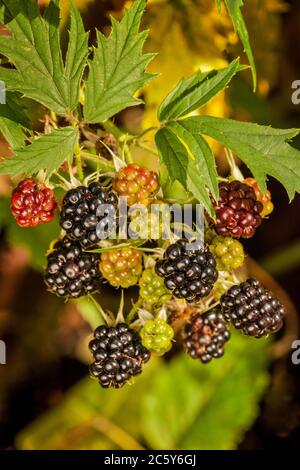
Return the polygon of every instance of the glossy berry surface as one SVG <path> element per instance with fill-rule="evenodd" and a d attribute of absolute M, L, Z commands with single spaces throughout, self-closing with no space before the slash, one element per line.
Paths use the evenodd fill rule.
<path fill-rule="evenodd" d="M 56 207 L 57 207 L 54 194 L 52 190 L 42 184 L 37 183 L 35 180 L 27 178 L 19 183 L 19 184 L 12 194 L 10 208 L 19 226 L 24 227 L 34 227 L 40 224 L 49 222 L 53 219 Z"/>
<path fill-rule="evenodd" d="M 150 305 L 160 304 L 162 305 L 168 301 L 171 297 L 170 291 L 166 288 L 164 283 L 164 279 L 156 274 L 154 268 L 146 268 L 143 272 L 139 282 L 140 289 L 139 293 L 141 298 Z"/>
<path fill-rule="evenodd" d="M 253 178 L 248 178 L 244 180 L 244 183 L 250 186 L 254 189 L 258 201 L 259 201 L 263 204 L 263 208 L 260 214 L 263 218 L 269 215 L 273 211 L 274 207 L 274 206 L 271 200 L 271 194 L 269 190 L 268 189 L 264 195 L 261 190 L 259 188 L 257 181 Z"/>
<path fill-rule="evenodd" d="M 213 256 L 207 247 L 199 244 L 192 249 L 189 249 L 189 242 L 186 240 L 180 240 L 175 243 L 170 245 L 166 251 L 163 259 L 156 262 L 155 270 L 157 274 L 163 278 L 167 289 L 170 290 L 175 297 L 185 299 L 189 302 L 196 301 L 203 297 L 207 296 L 211 290 L 218 277 L 218 272 L 216 268 L 216 262 Z"/>
<path fill-rule="evenodd" d="M 102 278 L 98 268 L 99 258 L 99 254 L 84 252 L 80 244 L 66 237 L 55 243 L 53 249 L 49 254 L 47 258 L 47 265 L 45 277 L 45 282 L 50 292 L 62 297 L 77 298 L 99 290 Z"/>
<path fill-rule="evenodd" d="M 94 357 L 94 361 L 90 367 L 90 372 L 91 376 L 97 378 L 100 385 L 104 388 L 120 388 L 129 380 L 142 372 L 142 365 L 150 359 L 150 352 L 142 346 L 140 339 L 136 331 L 129 328 L 125 323 L 120 323 L 115 327 L 99 326 L 94 332 L 94 337 L 88 345 Z"/>
<path fill-rule="evenodd" d="M 116 195 L 102 186 L 98 181 L 87 186 L 82 186 L 69 190 L 64 197 L 62 205 L 62 210 L 60 214 L 60 222 L 61 226 L 65 231 L 69 238 L 79 241 L 84 247 L 88 247 L 98 242 L 102 239 L 109 236 L 116 228 L 117 218 L 117 211 L 118 199 Z"/>
<path fill-rule="evenodd" d="M 160 356 L 164 354 L 170 350 L 172 346 L 172 340 L 174 336 L 174 332 L 172 327 L 162 318 L 157 317 L 152 320 L 147 321 L 141 329 L 140 332 L 140 338 L 141 336 L 143 346 L 152 352 Z"/>
<path fill-rule="evenodd" d="M 277 331 L 282 327 L 285 309 L 279 300 L 273 296 L 273 294 L 262 286 L 258 280 L 254 279 L 248 279 L 248 280 L 232 287 L 229 290 L 221 299 L 221 304 L 222 310 L 225 320 L 229 322 L 236 328 L 241 330 L 244 334 L 258 338 Z"/>
<path fill-rule="evenodd" d="M 263 204 L 257 200 L 254 189 L 246 184 L 236 181 L 231 182 L 221 182 L 219 185 L 220 196 L 217 204 L 215 204 L 216 218 L 216 222 L 214 226 L 216 233 L 225 237 L 230 237 L 237 238 L 241 237 L 246 238 L 251 238 L 263 220 L 260 213 L 263 209 Z"/>
<path fill-rule="evenodd" d="M 150 198 L 154 196 L 159 189 L 158 176 L 156 172 L 147 169 L 136 164 L 132 163 L 119 170 L 115 178 L 114 187 L 118 194 L 127 198 L 127 205 L 131 206 L 134 204 L 142 204 L 146 206 L 150 203 Z"/>
<path fill-rule="evenodd" d="M 209 246 L 210 250 L 214 256 L 217 263 L 217 267 L 219 271 L 229 271 L 235 269 L 239 267 L 243 264 L 245 256 L 242 244 L 237 240 L 230 237 L 215 236 L 212 240 Z"/>
<path fill-rule="evenodd" d="M 133 248 L 124 248 L 122 249 L 101 253 L 101 260 L 99 266 L 101 272 L 103 276 L 112 286 L 126 288 L 137 284 L 142 272 L 142 254 L 140 251 Z"/>
<path fill-rule="evenodd" d="M 186 352 L 194 359 L 198 359 L 205 364 L 209 362 L 214 358 L 219 358 L 223 356 L 224 352 L 224 344 L 230 339 L 230 333 L 219 309 L 214 309 L 202 314 L 198 314 L 192 317 L 185 325 L 183 329 L 183 341 Z"/>

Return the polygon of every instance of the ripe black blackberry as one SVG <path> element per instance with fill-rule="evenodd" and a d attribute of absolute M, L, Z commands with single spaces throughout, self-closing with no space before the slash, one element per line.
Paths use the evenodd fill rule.
<path fill-rule="evenodd" d="M 104 388 L 120 388 L 132 377 L 142 372 L 142 365 L 150 359 L 150 352 L 142 346 L 138 333 L 134 330 L 129 328 L 126 323 L 120 323 L 115 327 L 99 326 L 94 332 L 94 339 L 90 342 L 89 347 L 95 360 L 90 367 L 90 372 L 92 376 L 98 379 L 100 385 Z"/>
<path fill-rule="evenodd" d="M 225 320 L 231 322 L 234 327 L 241 330 L 244 334 L 258 338 L 279 330 L 283 324 L 283 317 L 285 313 L 285 309 L 279 300 L 273 296 L 273 294 L 262 286 L 258 280 L 254 279 L 248 279 L 248 280 L 230 288 L 228 292 L 221 297 L 221 307 Z"/>
<path fill-rule="evenodd" d="M 79 240 L 83 247 L 87 247 L 91 246 L 99 241 L 100 236 L 96 229 L 101 230 L 106 233 L 111 233 L 116 227 L 116 212 L 118 203 L 118 199 L 116 195 L 102 186 L 99 182 L 90 183 L 88 187 L 82 186 L 69 190 L 64 197 L 62 205 L 62 210 L 60 214 L 60 221 L 61 227 L 65 230 L 70 239 Z M 104 214 L 100 216 L 98 212 L 100 206 L 103 206 Z"/>
<path fill-rule="evenodd" d="M 61 297 L 66 297 L 77 298 L 89 294 L 98 290 L 101 284 L 102 277 L 98 268 L 99 260 L 99 254 L 84 252 L 81 246 L 78 242 L 71 240 L 66 236 L 60 241 L 56 242 L 51 252 L 47 258 L 48 263 L 46 268 L 45 281 L 49 291 Z"/>
<path fill-rule="evenodd" d="M 230 333 L 226 326 L 225 322 L 220 309 L 213 309 L 203 314 L 199 313 L 191 318 L 188 323 L 186 323 L 183 329 L 183 341 L 186 352 L 194 359 L 200 359 L 203 364 L 208 363 L 214 358 L 220 358 L 224 353 L 224 344 L 230 339 Z"/>
<path fill-rule="evenodd" d="M 213 256 L 207 246 L 203 246 L 199 244 L 194 248 L 189 250 L 187 245 L 189 244 L 188 240 L 184 239 L 176 242 L 168 247 L 162 260 L 157 261 L 155 268 L 157 274 L 164 278 L 166 288 L 172 291 L 173 295 L 178 298 L 183 298 L 190 302 L 199 300 L 199 299 L 208 295 L 212 288 L 218 277 L 218 272 L 216 268 L 216 262 Z"/>

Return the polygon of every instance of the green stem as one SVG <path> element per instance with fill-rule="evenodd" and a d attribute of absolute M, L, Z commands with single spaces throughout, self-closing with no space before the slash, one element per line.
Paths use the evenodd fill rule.
<path fill-rule="evenodd" d="M 144 144 L 140 142 L 135 142 L 135 145 L 140 148 L 153 154 L 157 156 L 158 158 L 158 154 L 155 150 L 155 149 L 150 146 L 149 146 L 146 144 Z"/>
<path fill-rule="evenodd" d="M 143 299 L 139 299 L 133 306 L 132 308 L 128 314 L 126 318 L 126 323 L 129 324 L 131 323 L 135 316 L 138 310 L 141 306 L 143 301 L 141 300 Z"/>
<path fill-rule="evenodd" d="M 84 177 L 83 169 L 82 167 L 81 154 L 81 150 L 79 145 L 76 146 L 75 155 L 75 160 L 78 173 L 78 177 L 81 183 L 82 181 L 83 183 Z"/>
<path fill-rule="evenodd" d="M 111 170 L 114 170 L 114 166 L 113 164 L 102 157 L 100 155 L 96 156 L 82 150 L 81 150 L 80 154 L 82 158 L 92 161 L 102 166 L 102 167 L 106 167 Z"/>

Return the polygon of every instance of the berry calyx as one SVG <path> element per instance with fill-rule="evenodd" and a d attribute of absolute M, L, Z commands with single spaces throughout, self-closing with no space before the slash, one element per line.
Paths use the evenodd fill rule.
<path fill-rule="evenodd" d="M 156 262 L 155 269 L 157 274 L 163 278 L 166 288 L 171 291 L 175 297 L 185 299 L 189 302 L 197 301 L 209 294 L 218 277 L 218 272 L 216 268 L 216 262 L 213 256 L 207 246 L 203 246 L 199 244 L 192 249 L 190 249 L 188 240 L 183 239 L 169 246 L 166 251 L 163 259 Z"/>
<path fill-rule="evenodd" d="M 114 155 L 118 155 L 118 149 L 119 151 L 118 143 L 117 139 L 111 133 L 107 132 L 105 132 L 101 137 L 95 144 L 97 153 L 98 153 L 104 158 L 105 158 L 111 161 L 112 157 L 111 151 Z"/>
<path fill-rule="evenodd" d="M 263 209 L 263 205 L 262 202 L 258 201 L 255 192 L 253 188 L 239 181 L 235 181 L 231 182 L 220 182 L 219 187 L 220 195 L 217 203 L 214 203 L 216 214 L 216 223 L 213 225 L 217 234 L 226 237 L 230 236 L 234 238 L 240 238 L 238 237 L 248 238 L 252 237 L 262 221 L 262 218 L 260 214 Z"/>
<path fill-rule="evenodd" d="M 116 230 L 116 214 L 118 202 L 118 198 L 115 194 L 104 187 L 98 182 L 90 183 L 89 187 L 81 186 L 70 190 L 65 194 L 62 205 L 62 210 L 60 214 L 60 222 L 61 226 L 69 237 L 80 242 L 85 247 L 89 247 L 98 242 L 103 238 L 107 238 Z M 98 213 L 102 207 L 103 212 Z"/>
<path fill-rule="evenodd" d="M 80 244 L 66 237 L 56 242 L 52 248 L 47 258 L 47 265 L 45 277 L 45 282 L 50 292 L 62 297 L 77 298 L 99 290 L 101 284 L 102 278 L 98 268 L 99 258 L 99 254 L 84 252 Z"/>
<path fill-rule="evenodd" d="M 115 177 L 114 186 L 115 190 L 122 196 L 127 198 L 127 205 L 131 206 L 134 204 L 142 204 L 146 206 L 149 204 L 150 200 L 157 192 L 159 188 L 158 176 L 156 172 L 152 171 L 133 163 L 131 163 L 118 171 Z"/>
<path fill-rule="evenodd" d="M 166 303 L 172 296 L 169 290 L 165 288 L 164 279 L 157 275 L 154 268 L 146 268 L 143 272 L 139 282 L 140 289 L 139 294 L 142 299 L 150 305 L 160 304 L 162 305 Z"/>
<path fill-rule="evenodd" d="M 217 263 L 217 269 L 220 271 L 228 271 L 236 269 L 242 265 L 245 257 L 243 247 L 241 243 L 237 240 L 230 237 L 215 236 L 212 240 L 209 246 L 210 250 L 214 256 Z"/>
<path fill-rule="evenodd" d="M 262 286 L 258 280 L 254 279 L 248 279 L 248 280 L 230 288 L 227 293 L 222 296 L 221 301 L 222 312 L 226 321 L 230 322 L 234 327 L 241 330 L 244 334 L 258 338 L 268 335 L 270 333 L 276 332 L 283 326 L 283 318 L 285 313 L 285 309 L 279 300 L 273 296 L 273 294 Z"/>
<path fill-rule="evenodd" d="M 94 332 L 94 337 L 89 344 L 90 351 L 93 353 L 94 361 L 90 367 L 90 373 L 92 377 L 97 378 L 101 387 L 106 388 L 121 388 L 129 380 L 142 372 L 142 365 L 150 359 L 150 352 L 144 348 L 136 331 L 129 328 L 127 324 L 121 323 L 115 327 L 99 326 Z"/>
<path fill-rule="evenodd" d="M 101 253 L 101 259 L 99 266 L 101 272 L 103 276 L 112 286 L 126 288 L 137 284 L 142 272 L 142 254 L 139 250 L 132 248 L 124 248 L 122 249 Z"/>
<path fill-rule="evenodd" d="M 141 336 L 143 346 L 152 352 L 160 356 L 164 354 L 170 350 L 172 346 L 172 340 L 174 336 L 174 331 L 172 327 L 162 318 L 157 317 L 152 320 L 147 321 L 141 329 L 140 332 L 140 338 Z"/>
<path fill-rule="evenodd" d="M 10 205 L 12 213 L 16 219 L 18 225 L 22 227 L 34 227 L 40 224 L 52 221 L 57 205 L 55 199 L 54 192 L 49 188 L 42 184 L 38 183 L 33 179 L 27 178 L 20 182 L 16 189 L 13 191 Z"/>
<path fill-rule="evenodd" d="M 194 359 L 198 359 L 205 364 L 209 362 L 214 358 L 219 358 L 223 356 L 224 352 L 224 344 L 230 339 L 230 333 L 219 309 L 214 309 L 202 314 L 199 313 L 191 318 L 185 325 L 183 329 L 183 342 L 186 352 Z"/>
<path fill-rule="evenodd" d="M 253 178 L 245 178 L 244 183 L 250 186 L 254 189 L 258 201 L 259 201 L 263 204 L 263 208 L 261 212 L 260 213 L 261 217 L 265 217 L 272 213 L 274 206 L 271 200 L 271 194 L 269 190 L 268 189 L 264 195 L 261 190 L 259 188 L 257 181 Z"/>

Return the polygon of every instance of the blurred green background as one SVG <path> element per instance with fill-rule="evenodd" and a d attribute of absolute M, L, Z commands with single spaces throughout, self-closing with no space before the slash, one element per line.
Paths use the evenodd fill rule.
<path fill-rule="evenodd" d="M 296 448 L 300 435 L 300 366 L 293 365 L 290 358 L 292 340 L 299 337 L 300 271 L 300 197 L 289 203 L 282 187 L 272 179 L 269 185 L 275 205 L 273 214 L 246 245 L 248 252 L 248 269 L 278 294 L 288 308 L 285 330 L 275 338 L 260 341 L 243 337 L 236 332 L 227 346 L 224 358 L 205 366 L 181 354 L 179 343 L 165 359 L 154 359 L 145 367 L 145 371 L 133 384 L 116 391 L 104 390 L 87 377 L 87 365 L 90 360 L 87 346 L 91 333 L 89 322 L 95 323 L 96 313 L 87 301 L 66 304 L 46 292 L 42 277 L 48 243 L 58 235 L 58 221 L 33 229 L 21 229 L 16 225 L 9 212 L 10 180 L 0 177 L 0 337 L 7 343 L 7 364 L 0 367 L 0 448 L 37 449 L 218 449 Z M 162 74 L 142 91 L 146 105 L 128 109 L 116 117 L 116 123 L 131 133 L 156 123 L 156 108 L 165 95 L 183 75 L 188 75 L 198 68 L 219 67 L 243 52 L 224 9 L 219 15 L 214 0 L 149 0 L 143 25 L 151 30 L 146 48 L 159 53 L 150 70 Z M 233 81 L 233 85 L 205 108 L 202 112 L 281 127 L 299 127 L 300 107 L 291 103 L 291 83 L 300 78 L 300 49 L 295 48 L 299 39 L 300 5 L 298 1 L 268 0 L 246 0 L 244 11 L 258 71 L 258 91 L 253 95 L 250 73 L 244 73 Z M 108 13 L 121 18 L 124 0 L 73 0 L 82 12 L 88 29 L 96 26 L 106 33 L 109 24 Z M 98 299 L 104 307 L 117 308 L 120 299 L 107 287 Z M 37 130 L 41 127 L 42 110 L 26 102 Z M 220 172 L 227 172 L 222 149 L 214 146 Z M 67 2 L 63 0 L 63 33 L 67 28 Z M 0 155 L 8 155 L 5 139 L 0 139 Z M 127 305 L 137 292 L 133 289 L 128 292 Z M 139 154 L 140 159 L 149 159 L 149 155 Z M 41 8 L 48 2 L 40 1 Z"/>

